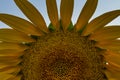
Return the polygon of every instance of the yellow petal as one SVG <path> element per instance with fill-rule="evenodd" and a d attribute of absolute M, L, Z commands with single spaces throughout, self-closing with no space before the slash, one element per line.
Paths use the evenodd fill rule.
<path fill-rule="evenodd" d="M 20 72 L 21 68 L 17 66 L 11 66 L 9 67 L 5 67 L 1 69 L 0 68 L 0 73 L 16 73 Z"/>
<path fill-rule="evenodd" d="M 38 27 L 41 31 L 48 32 L 48 30 L 45 22 L 42 16 L 38 11 L 32 4 L 27 1 L 29 0 L 14 0 L 16 4 L 22 11 L 31 21 L 33 23 Z"/>
<path fill-rule="evenodd" d="M 119 51 L 120 50 L 120 40 L 111 40 L 111 41 L 107 40 L 107 41 L 101 41 L 101 42 L 96 43 L 96 46 L 104 49 L 108 49 L 108 50 Z M 108 41 L 108 42 L 107 42 Z"/>
<path fill-rule="evenodd" d="M 21 80 L 22 76 L 23 75 L 18 75 L 13 77 L 12 77 L 6 80 Z"/>
<path fill-rule="evenodd" d="M 0 56 L 0 61 L 13 60 L 18 59 L 18 57 L 14 56 Z"/>
<path fill-rule="evenodd" d="M 120 74 L 120 59 L 119 61 L 120 57 L 120 54 L 117 50 L 116 52 L 110 51 L 106 51 L 106 54 L 105 52 L 104 57 L 108 64 L 106 64 L 107 71 L 108 69 L 109 71 L 118 73 L 119 72 Z"/>
<path fill-rule="evenodd" d="M 94 32 L 95 31 L 96 31 L 103 27 L 111 21 L 120 15 L 120 10 L 116 10 L 114 11 L 108 12 L 100 16 L 99 16 L 90 22 L 85 28 L 82 34 L 84 36 L 88 35 Z"/>
<path fill-rule="evenodd" d="M 22 75 L 18 76 L 17 76 L 13 79 L 16 80 L 21 80 L 22 79 Z"/>
<path fill-rule="evenodd" d="M 102 41 L 106 40 L 115 39 L 120 37 L 120 26 L 108 26 L 106 27 L 105 27 L 97 31 L 96 31 L 92 34 L 91 35 L 89 39 L 98 41 Z"/>
<path fill-rule="evenodd" d="M 3 66 L 5 65 L 7 67 L 6 65 L 8 65 L 8 67 L 12 67 L 11 66 L 19 64 L 21 61 L 22 60 L 17 57 L 12 56 L 8 56 L 2 57 L 4 56 L 1 57 L 0 55 L 0 65 L 4 65 Z"/>
<path fill-rule="evenodd" d="M 28 36 L 19 32 L 12 29 L 0 29 L 0 39 L 1 41 L 12 42 L 21 42 L 19 43 L 26 42 L 35 42 L 35 40 L 34 40 Z"/>
<path fill-rule="evenodd" d="M 120 72 L 120 65 L 113 62 L 108 61 L 108 65 L 105 67 L 109 70 L 112 70 L 118 72 Z"/>
<path fill-rule="evenodd" d="M 7 64 L 0 64 L 0 69 L 2 69 L 6 67 L 10 67 L 18 65 L 17 63 L 15 64 L 9 64 L 11 65 Z"/>
<path fill-rule="evenodd" d="M 3 56 L 5 57 L 1 56 L 0 55 L 1 60 L 0 58 L 0 69 L 4 68 L 5 67 L 9 67 L 18 65 L 21 61 L 22 60 L 18 57 L 12 56 Z M 9 64 L 9 62 L 10 62 L 10 63 Z M 7 65 L 7 63 L 8 63 L 8 64 Z"/>
<path fill-rule="evenodd" d="M 10 78 L 11 77 L 15 77 L 11 74 L 4 73 L 0 73 L 0 80 L 6 80 Z"/>
<path fill-rule="evenodd" d="M 40 31 L 37 30 L 33 24 L 23 19 L 12 15 L 6 14 L 0 14 L 0 20 L 14 29 L 15 29 L 22 32 L 26 34 L 36 35 L 40 36 L 41 35 Z"/>
<path fill-rule="evenodd" d="M 69 26 L 71 22 L 71 19 L 73 11 L 74 4 L 74 0 L 61 0 L 60 13 L 62 26 L 65 31 Z"/>
<path fill-rule="evenodd" d="M 115 68 L 115 65 L 120 72 L 120 68 L 119 70 L 120 66 L 120 53 L 111 51 L 107 51 L 106 53 L 108 53 L 104 56 L 105 58 L 109 64 L 108 66 L 114 66 Z"/>
<path fill-rule="evenodd" d="M 97 43 L 100 45 L 113 45 L 120 46 L 120 40 L 104 40 L 106 41 L 101 41 Z"/>
<path fill-rule="evenodd" d="M 97 6 L 98 0 L 87 0 L 86 4 L 85 5 L 82 10 L 78 19 L 75 27 L 77 31 L 81 30 L 82 29 L 87 25 L 89 20 L 92 16 Z"/>
<path fill-rule="evenodd" d="M 18 64 L 23 60 L 19 59 L 15 59 L 11 60 L 8 59 L 0 61 L 0 65 L 13 65 Z"/>
<path fill-rule="evenodd" d="M 47 10 L 50 20 L 53 26 L 57 29 L 59 28 L 59 20 L 57 7 L 56 0 L 46 0 Z"/>
<path fill-rule="evenodd" d="M 5 67 L 10 66 L 6 64 L 0 64 L 0 69 L 4 68 Z"/>
<path fill-rule="evenodd" d="M 108 71 L 105 72 L 108 78 L 108 80 L 120 80 L 120 72 L 110 71 L 106 70 Z"/>
<path fill-rule="evenodd" d="M 5 50 L 0 50 L 0 56 L 20 56 L 24 54 L 23 50 L 10 49 L 3 49 Z"/>
<path fill-rule="evenodd" d="M 8 49 L 12 49 L 21 50 L 22 51 L 23 49 L 23 51 L 27 49 L 27 46 L 21 44 L 13 43 L 3 42 L 1 43 L 0 44 L 0 50 Z"/>

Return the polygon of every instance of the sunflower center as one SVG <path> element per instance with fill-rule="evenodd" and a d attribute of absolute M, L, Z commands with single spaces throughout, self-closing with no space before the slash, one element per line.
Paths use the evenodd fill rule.
<path fill-rule="evenodd" d="M 54 62 L 56 63 L 51 64 L 51 70 L 55 72 L 55 74 L 57 74 L 61 76 L 65 75 L 65 73 L 69 70 L 70 64 L 70 63 L 63 59 L 59 59 Z"/>
<path fill-rule="evenodd" d="M 101 50 L 95 47 L 95 42 L 93 41 L 88 40 L 88 38 L 87 37 L 79 36 L 81 35 L 75 32 L 68 32 L 64 33 L 60 31 L 61 32 L 54 32 L 44 36 L 38 38 L 37 41 L 37 42 L 31 44 L 29 49 L 25 51 L 25 55 L 23 57 L 23 61 L 22 65 L 23 69 L 22 68 L 23 76 L 24 80 L 64 80 L 100 80 L 104 78 L 104 74 L 102 73 L 103 69 L 103 64 L 101 56 Z M 99 79 L 96 79 L 97 78 Z"/>

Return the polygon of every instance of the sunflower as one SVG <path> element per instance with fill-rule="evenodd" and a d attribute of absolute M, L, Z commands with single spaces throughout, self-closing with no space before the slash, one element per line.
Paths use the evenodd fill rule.
<path fill-rule="evenodd" d="M 87 0 L 74 26 L 71 20 L 74 4 L 74 0 L 61 0 L 60 11 L 60 18 L 59 18 L 56 0 L 46 0 L 47 10 L 49 18 L 51 22 L 47 28 L 45 21 L 42 16 L 34 6 L 27 0 L 14 0 L 16 4 L 27 17 L 30 21 L 25 20 L 21 18 L 8 14 L 0 13 L 0 20 L 12 28 L 1 28 L 0 31 L 0 79 L 3 80 L 120 80 L 120 51 L 119 53 L 120 47 L 120 40 L 117 39 L 120 37 L 120 26 L 116 25 L 106 26 L 108 23 L 120 15 L 120 10 L 116 10 L 105 13 L 97 17 L 91 21 L 89 21 L 95 11 L 98 1 L 99 0 Z"/>

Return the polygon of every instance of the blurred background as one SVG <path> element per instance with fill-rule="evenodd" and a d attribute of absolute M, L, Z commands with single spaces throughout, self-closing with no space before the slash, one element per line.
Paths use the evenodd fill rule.
<path fill-rule="evenodd" d="M 120 11 L 120 0 L 99 0 L 98 5 L 96 11 L 91 19 L 91 20 L 96 17 L 106 12 L 119 9 Z M 14 0 L 0 0 L 0 13 L 4 13 L 11 14 L 17 16 L 18 16 L 27 20 L 28 20 L 16 5 L 14 2 Z M 45 20 L 47 25 L 49 25 L 50 22 L 48 17 L 46 7 L 45 0 L 29 0 L 40 12 L 43 16 Z M 75 24 L 80 13 L 82 8 L 83 8 L 84 4 L 85 4 L 86 0 L 73 0 L 75 1 L 74 10 L 72 18 L 73 23 Z M 119 17 L 115 19 L 110 23 L 107 25 L 120 25 L 120 17 Z M 8 26 L 0 21 L 0 28 L 8 28 Z M 60 10 L 60 0 L 57 0 L 58 10 Z"/>

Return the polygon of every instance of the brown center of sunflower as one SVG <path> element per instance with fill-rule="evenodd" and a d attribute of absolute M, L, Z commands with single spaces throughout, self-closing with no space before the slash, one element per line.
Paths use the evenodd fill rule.
<path fill-rule="evenodd" d="M 36 43 L 31 44 L 29 49 L 25 51 L 25 55 L 23 57 L 23 61 L 22 65 L 23 69 L 22 68 L 23 76 L 23 80 L 104 80 L 103 67 L 103 61 L 101 55 L 101 50 L 95 47 L 95 42 L 93 41 L 88 40 L 88 38 L 87 37 L 83 37 L 79 34 L 75 32 L 65 32 L 67 33 L 59 32 L 54 32 L 49 34 L 38 38 Z"/>

